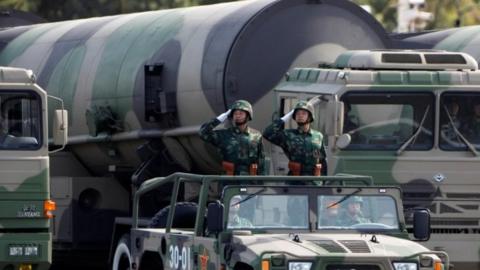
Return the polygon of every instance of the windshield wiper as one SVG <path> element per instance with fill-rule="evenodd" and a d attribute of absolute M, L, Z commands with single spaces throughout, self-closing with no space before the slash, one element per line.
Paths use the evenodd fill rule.
<path fill-rule="evenodd" d="M 262 193 L 266 190 L 266 188 L 262 188 L 262 189 L 254 193 L 248 195 L 248 196 L 234 204 L 230 205 L 233 206 L 238 205 L 243 203 Z"/>
<path fill-rule="evenodd" d="M 453 121 L 453 120 L 446 106 L 444 104 L 443 108 L 445 109 L 446 113 L 447 116 L 449 120 L 449 124 L 452 126 L 455 133 L 455 135 L 463 141 L 468 148 L 474 155 L 478 157 L 479 155 L 475 148 L 461 133 L 457 128 Z"/>
<path fill-rule="evenodd" d="M 396 155 L 401 155 L 410 144 L 415 141 L 418 136 L 422 130 L 423 126 L 424 123 L 427 117 L 429 111 L 430 105 L 428 105 L 424 113 L 423 117 L 417 130 L 404 144 L 402 144 L 400 148 L 396 151 Z"/>
<path fill-rule="evenodd" d="M 361 190 L 363 189 L 359 188 L 358 189 L 351 193 L 346 195 L 336 202 L 327 206 L 327 210 L 328 209 L 340 204 L 341 203 L 345 201 L 352 196 L 360 192 L 361 192 Z"/>

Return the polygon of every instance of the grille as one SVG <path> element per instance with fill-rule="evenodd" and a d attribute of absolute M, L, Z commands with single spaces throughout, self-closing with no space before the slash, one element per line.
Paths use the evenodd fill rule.
<path fill-rule="evenodd" d="M 329 270 L 378 270 L 382 269 L 378 266 L 376 265 L 365 265 L 341 264 L 343 265 L 335 264 L 330 264 L 332 265 L 328 265 L 326 269 Z"/>
<path fill-rule="evenodd" d="M 346 253 L 346 250 L 344 249 L 333 241 L 329 240 L 317 240 L 315 241 L 310 241 L 313 243 L 323 248 L 329 252 L 332 253 Z"/>
<path fill-rule="evenodd" d="M 345 246 L 353 253 L 370 253 L 370 250 L 368 246 L 365 242 L 366 241 L 356 240 L 343 240 L 338 242 L 342 243 Z"/>

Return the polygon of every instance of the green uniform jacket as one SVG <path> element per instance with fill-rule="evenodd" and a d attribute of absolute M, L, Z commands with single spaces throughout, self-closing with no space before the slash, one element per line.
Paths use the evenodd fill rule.
<path fill-rule="evenodd" d="M 221 123 L 218 119 L 215 118 L 210 121 L 202 125 L 199 132 L 200 137 L 205 141 L 212 144 L 218 148 L 222 156 L 223 161 L 231 162 L 235 164 L 235 175 L 249 175 L 249 167 L 252 163 L 256 163 L 258 166 L 257 175 L 266 175 L 265 158 L 262 141 L 262 136 L 260 132 L 249 127 L 243 132 L 236 127 L 232 127 L 225 129 L 215 130 L 213 129 Z"/>
<path fill-rule="evenodd" d="M 322 175 L 326 175 L 327 171 L 326 154 L 323 142 L 323 135 L 318 131 L 311 129 L 307 132 L 304 132 L 300 129 L 284 129 L 284 123 L 280 118 L 266 128 L 263 135 L 267 140 L 281 147 L 291 162 L 298 162 L 302 164 L 301 175 L 313 175 L 315 164 L 322 163 Z"/>
<path fill-rule="evenodd" d="M 468 119 L 464 125 L 462 129 L 468 140 L 469 140 L 474 143 L 479 143 L 480 141 L 480 119 L 473 117 L 469 119 Z"/>
<path fill-rule="evenodd" d="M 253 227 L 253 224 L 247 219 L 237 215 L 233 216 L 231 220 L 230 219 L 227 225 L 228 228 L 249 228 Z"/>
<path fill-rule="evenodd" d="M 365 223 L 370 223 L 369 219 L 366 218 L 361 215 L 357 215 L 353 216 L 350 215 L 346 212 L 342 212 L 344 213 L 341 213 L 337 220 L 336 225 L 339 226 L 351 226 L 356 224 Z"/>

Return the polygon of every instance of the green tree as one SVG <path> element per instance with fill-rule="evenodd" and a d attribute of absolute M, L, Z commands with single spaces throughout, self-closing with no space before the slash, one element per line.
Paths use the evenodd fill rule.
<path fill-rule="evenodd" d="M 434 15 L 434 19 L 428 23 L 425 30 L 451 28 L 451 27 L 462 26 L 475 25 L 480 23 L 480 0 L 426 0 L 426 5 L 424 11 L 430 12 Z M 354 0 L 354 2 L 360 5 L 369 5 L 372 10 L 372 14 L 388 31 L 392 31 L 396 28 L 397 22 L 397 11 L 396 11 L 398 0 Z"/>
<path fill-rule="evenodd" d="M 33 13 L 50 21 L 55 21 L 102 16 L 125 13 L 153 10 L 173 8 L 217 3 L 234 1 L 236 0 L 0 0 L 0 10 L 16 9 Z"/>

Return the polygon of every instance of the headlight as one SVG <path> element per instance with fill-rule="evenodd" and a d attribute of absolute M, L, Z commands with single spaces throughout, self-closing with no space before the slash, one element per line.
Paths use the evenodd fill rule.
<path fill-rule="evenodd" d="M 417 270 L 418 268 L 416 263 L 410 262 L 394 262 L 393 265 L 395 270 Z"/>
<path fill-rule="evenodd" d="M 289 262 L 289 270 L 310 270 L 312 265 L 312 262 Z"/>

